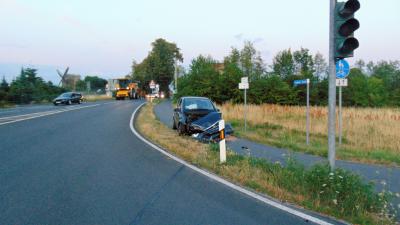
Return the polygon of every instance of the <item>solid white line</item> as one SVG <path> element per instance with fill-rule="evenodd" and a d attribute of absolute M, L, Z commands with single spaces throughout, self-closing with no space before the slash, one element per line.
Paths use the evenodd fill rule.
<path fill-rule="evenodd" d="M 37 114 L 39 113 L 35 113 L 30 114 L 20 115 L 20 117 L 25 116 L 33 115 L 35 114 L 35 116 L 31 116 L 26 118 L 16 119 L 11 121 L 0 123 L 0 125 L 3 125 L 18 122 L 32 119 L 46 116 L 60 113 L 65 112 L 81 109 L 86 108 L 94 107 L 99 105 L 101 104 L 94 104 L 96 105 L 92 105 L 80 107 L 69 108 L 66 110 L 58 110 L 54 111 L 54 110 L 50 111 L 40 112 L 43 114 L 36 115 Z M 4 119 L 2 118 L 0 118 L 0 119 Z"/>
<path fill-rule="evenodd" d="M 134 119 L 138 111 L 146 102 L 140 105 L 132 114 L 130 121 L 130 128 L 134 135 L 147 144 L 156 150 L 176 161 L 193 170 L 205 176 L 229 187 L 233 189 L 249 196 L 267 204 L 274 207 L 299 217 L 305 220 L 307 220 L 317 224 L 324 225 L 333 225 L 330 223 L 322 220 L 299 211 L 286 206 L 280 203 L 273 201 L 258 194 L 252 192 L 234 184 L 219 177 L 206 171 L 199 168 L 169 153 L 165 150 L 152 143 L 147 140 L 137 132 L 133 125 Z"/>

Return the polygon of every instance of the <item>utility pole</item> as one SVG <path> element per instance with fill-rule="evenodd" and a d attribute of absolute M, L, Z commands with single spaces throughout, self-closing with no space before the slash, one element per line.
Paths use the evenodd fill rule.
<path fill-rule="evenodd" d="M 337 0 L 330 0 L 330 17 L 329 47 L 329 85 L 328 118 L 328 159 L 331 170 L 335 170 L 335 162 L 336 148 L 335 144 L 336 120 L 336 73 L 335 50 L 335 12 Z"/>
<path fill-rule="evenodd" d="M 174 84 L 175 88 L 175 93 L 177 93 L 178 89 L 177 84 L 178 74 L 178 70 L 177 59 L 175 59 L 175 67 L 174 78 L 175 86 Z"/>

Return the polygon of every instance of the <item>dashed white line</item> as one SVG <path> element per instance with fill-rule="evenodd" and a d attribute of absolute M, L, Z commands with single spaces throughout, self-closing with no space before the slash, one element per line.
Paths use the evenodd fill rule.
<path fill-rule="evenodd" d="M 227 186 L 246 195 L 265 203 L 269 205 L 304 219 L 320 225 L 333 225 L 330 223 L 325 221 L 286 206 L 280 203 L 276 202 L 236 185 L 217 176 L 199 168 L 169 153 L 165 150 L 150 142 L 138 133 L 134 127 L 133 124 L 135 116 L 138 111 L 146 102 L 140 105 L 132 114 L 130 121 L 130 128 L 134 135 L 147 144 L 156 150 L 167 156 L 172 159 L 197 172 L 209 178 Z"/>

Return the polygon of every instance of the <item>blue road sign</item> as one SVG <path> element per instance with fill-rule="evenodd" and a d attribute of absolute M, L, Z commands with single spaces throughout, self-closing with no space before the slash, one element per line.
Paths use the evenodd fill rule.
<path fill-rule="evenodd" d="M 350 69 L 349 63 L 346 60 L 342 59 L 343 60 L 339 60 L 336 64 L 336 78 L 339 79 L 343 79 L 347 77 L 349 75 Z"/>
<path fill-rule="evenodd" d="M 294 80 L 294 86 L 303 85 L 307 84 L 308 83 L 308 79 L 303 79 L 305 80 Z"/>

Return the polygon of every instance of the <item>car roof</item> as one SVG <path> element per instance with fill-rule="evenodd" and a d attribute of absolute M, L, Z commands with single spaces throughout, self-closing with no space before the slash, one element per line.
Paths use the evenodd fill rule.
<path fill-rule="evenodd" d="M 183 96 L 185 97 L 181 97 L 181 99 L 204 99 L 212 101 L 210 99 L 206 97 L 192 96 Z"/>

